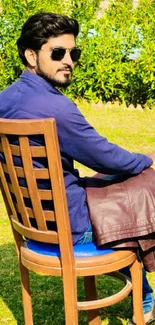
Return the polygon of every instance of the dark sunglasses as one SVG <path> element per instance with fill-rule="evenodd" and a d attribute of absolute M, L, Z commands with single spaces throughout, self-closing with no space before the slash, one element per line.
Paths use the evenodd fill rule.
<path fill-rule="evenodd" d="M 52 49 L 51 55 L 51 59 L 55 61 L 59 61 L 63 59 L 67 51 L 68 52 L 70 53 L 70 56 L 73 62 L 74 62 L 78 61 L 81 55 L 81 50 L 78 48 L 67 49 L 62 47 L 56 47 Z"/>

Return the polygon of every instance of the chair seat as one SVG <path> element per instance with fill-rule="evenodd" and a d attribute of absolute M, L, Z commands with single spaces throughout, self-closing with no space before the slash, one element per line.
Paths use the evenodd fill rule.
<path fill-rule="evenodd" d="M 73 246 L 74 255 L 77 259 L 78 257 L 81 258 L 92 257 L 105 255 L 111 253 L 115 251 L 114 249 L 106 249 L 101 247 L 97 247 L 95 242 L 91 242 L 91 243 L 84 244 L 82 245 L 78 244 Z M 44 243 L 36 241 L 30 240 L 26 240 L 26 244 L 27 248 L 31 250 L 36 253 L 44 255 L 60 257 L 60 252 L 59 245 L 53 244 Z"/>
<path fill-rule="evenodd" d="M 136 259 L 136 255 L 133 251 L 129 250 L 118 250 L 110 249 L 98 248 L 94 242 L 81 245 L 74 245 L 73 247 L 75 259 L 75 267 L 77 276 L 88 276 L 111 272 L 118 270 L 132 263 Z M 35 241 L 28 239 L 21 247 L 21 258 L 23 265 L 29 269 L 38 273 L 57 275 L 58 276 L 62 275 L 62 264 L 59 247 L 57 244 L 52 244 Z"/>
<path fill-rule="evenodd" d="M 73 246 L 74 251 L 76 255 L 75 258 L 75 267 L 77 276 L 85 276 L 101 274 L 105 273 L 113 272 L 127 266 L 131 264 L 135 261 L 137 257 L 135 252 L 131 250 L 118 250 L 98 248 L 96 247 L 95 243 L 88 243 L 90 244 L 77 245 Z M 29 269 L 38 273 L 49 274 L 60 276 L 62 275 L 62 263 L 60 255 L 59 247 L 55 244 L 51 244 L 43 243 L 31 240 L 27 240 L 24 244 L 21 245 L 21 258 L 23 265 Z"/>

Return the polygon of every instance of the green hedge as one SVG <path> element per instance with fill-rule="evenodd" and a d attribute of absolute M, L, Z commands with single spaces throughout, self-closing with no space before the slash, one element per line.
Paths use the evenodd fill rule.
<path fill-rule="evenodd" d="M 0 70 L 3 72 L 0 80 L 0 88 L 2 89 L 8 85 L 18 77 L 23 67 L 18 58 L 15 44 L 22 24 L 29 15 L 42 10 L 58 12 L 67 14 L 79 20 L 81 31 L 78 40 L 78 45 L 83 49 L 81 58 L 74 72 L 73 81 L 71 85 L 66 92 L 71 98 L 84 98 L 90 101 L 116 101 L 144 105 L 146 102 L 150 108 L 155 100 L 155 1 L 151 0 L 139 0 L 139 6 L 134 10 L 132 6 L 132 0 L 116 0 L 111 2 L 108 8 L 101 18 L 97 18 L 96 13 L 99 7 L 99 0 L 86 0 L 64 1 L 60 0 L 54 1 L 50 1 L 44 0 L 44 5 L 34 0 L 29 1 L 17 0 L 13 1 L 3 0 L 3 12 L 0 18 L 0 28 L 1 32 L 0 43 Z M 131 60 L 130 57 L 134 53 L 136 49 L 139 49 L 140 55 L 136 60 Z"/>

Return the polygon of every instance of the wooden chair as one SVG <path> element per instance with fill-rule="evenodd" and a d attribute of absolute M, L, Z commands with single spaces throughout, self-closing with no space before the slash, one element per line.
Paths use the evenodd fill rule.
<path fill-rule="evenodd" d="M 46 275 L 57 276 L 63 276 L 64 305 L 65 309 L 65 325 L 78 325 L 78 310 L 88 310 L 88 315 L 89 325 L 97 325 L 101 324 L 99 313 L 99 308 L 109 306 L 118 302 L 125 298 L 133 290 L 133 306 L 137 325 L 144 325 L 144 318 L 142 308 L 142 276 L 141 265 L 135 252 L 131 250 L 122 250 L 116 251 L 112 250 L 98 249 L 94 243 L 72 246 L 72 240 L 67 205 L 61 161 L 55 119 L 25 120 L 14 120 L 0 119 L 0 145 L 1 159 L 0 169 L 1 187 L 3 197 L 11 224 L 15 240 L 20 270 L 25 324 L 32 325 L 33 321 L 30 290 L 29 285 L 29 270 Z M 124 281 L 125 285 L 121 291 L 109 297 L 101 299 L 97 299 L 95 280 L 95 275 L 108 274 L 119 278 Z M 86 296 L 86 301 L 82 302 L 77 301 L 77 277 L 83 276 L 84 280 Z M 126 266 L 130 268 L 132 283 L 117 271 Z M 46 162 L 44 168 L 33 166 L 33 162 L 40 157 Z M 40 180 L 50 183 L 49 189 L 38 188 Z M 40 146 L 34 145 L 33 138 L 36 134 L 40 140 Z M 43 201 L 48 202 L 52 207 L 48 210 L 43 210 Z"/>

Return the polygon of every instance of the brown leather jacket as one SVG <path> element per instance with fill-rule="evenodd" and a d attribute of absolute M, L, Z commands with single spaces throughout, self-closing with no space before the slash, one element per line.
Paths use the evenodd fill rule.
<path fill-rule="evenodd" d="M 145 269 L 150 272 L 155 271 L 155 172 L 152 168 L 148 168 L 138 175 L 134 176 L 122 176 L 118 175 L 108 176 L 98 174 L 91 178 L 85 177 L 86 187 L 87 201 L 91 220 L 96 238 L 97 244 L 115 248 L 128 247 L 138 247 Z"/>

